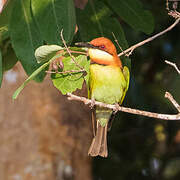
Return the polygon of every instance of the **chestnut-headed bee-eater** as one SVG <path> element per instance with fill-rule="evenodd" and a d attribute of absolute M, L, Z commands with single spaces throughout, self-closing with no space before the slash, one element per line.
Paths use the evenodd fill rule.
<path fill-rule="evenodd" d="M 124 98 L 128 89 L 130 76 L 129 69 L 125 66 L 123 67 L 120 59 L 117 54 L 116 48 L 112 42 L 108 39 L 104 37 L 101 37 L 94 39 L 89 43 L 83 43 L 83 47 L 84 46 L 88 48 L 88 54 L 90 58 L 91 62 L 90 68 L 89 89 L 88 97 L 94 100 L 109 104 L 122 104 Z M 113 113 L 111 109 L 104 108 L 96 106 L 98 107 L 95 107 L 96 129 L 93 140 L 88 152 L 89 156 L 98 156 L 107 157 L 108 153 L 107 146 L 107 139 L 108 123 L 112 113 Z"/>

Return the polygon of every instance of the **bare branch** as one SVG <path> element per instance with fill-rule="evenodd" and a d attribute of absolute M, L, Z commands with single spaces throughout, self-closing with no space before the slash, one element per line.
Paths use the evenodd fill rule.
<path fill-rule="evenodd" d="M 180 73 L 180 68 L 179 70 L 176 64 L 169 61 L 165 60 L 165 64 L 166 63 L 175 68 L 175 69 L 178 73 L 179 75 Z"/>
<path fill-rule="evenodd" d="M 113 38 L 114 36 L 114 41 L 115 41 L 119 48 L 122 52 L 124 54 L 125 54 L 117 39 L 114 33 L 112 31 Z"/>
<path fill-rule="evenodd" d="M 95 101 L 93 103 L 98 106 L 108 108 L 113 110 L 114 111 L 121 111 L 133 114 L 141 115 L 144 116 L 154 118 L 166 120 L 180 120 L 180 117 L 179 104 L 175 101 L 170 93 L 166 92 L 165 97 L 169 99 L 174 106 L 178 109 L 179 113 L 174 115 L 168 114 L 162 114 L 156 113 L 145 111 L 140 110 L 136 109 L 129 108 L 116 105 L 106 104 L 101 102 Z M 68 100 L 74 100 L 84 102 L 82 103 L 87 104 L 91 105 L 92 103 L 92 101 L 91 100 L 84 97 L 77 96 L 70 93 L 68 93 L 67 96 L 68 96 Z"/>
<path fill-rule="evenodd" d="M 169 15 L 176 19 L 179 18 L 180 18 L 180 13 L 178 11 L 174 10 L 176 11 L 173 11 L 172 10 L 168 12 L 168 16 Z"/>
<path fill-rule="evenodd" d="M 73 61 L 76 65 L 78 67 L 82 70 L 84 70 L 83 67 L 80 66 L 76 61 L 72 55 L 70 51 L 67 46 L 63 36 L 63 28 L 61 31 L 61 38 L 66 49 Z"/>
<path fill-rule="evenodd" d="M 169 4 L 168 0 L 166 0 L 166 8 L 169 12 Z"/>
<path fill-rule="evenodd" d="M 171 101 L 171 102 L 178 111 L 179 113 L 180 111 L 180 106 L 179 105 L 173 97 L 169 92 L 166 92 L 165 94 L 165 98 L 166 98 L 170 99 L 168 100 Z"/>
<path fill-rule="evenodd" d="M 131 55 L 135 48 L 136 49 L 138 47 L 139 47 L 149 42 L 162 35 L 174 28 L 178 23 L 179 23 L 180 19 L 179 17 L 173 24 L 163 31 L 145 40 L 136 44 L 125 50 L 119 54 L 118 55 L 119 57 L 123 55 L 128 53 L 128 56 Z"/>
<path fill-rule="evenodd" d="M 80 54 L 86 55 L 87 57 L 87 53 L 86 52 L 78 51 L 69 50 L 71 53 Z"/>

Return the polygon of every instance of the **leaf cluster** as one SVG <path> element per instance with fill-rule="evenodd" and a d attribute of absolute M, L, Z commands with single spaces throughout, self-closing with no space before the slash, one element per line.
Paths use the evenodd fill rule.
<path fill-rule="evenodd" d="M 112 32 L 114 33 L 122 49 L 128 48 L 128 44 L 122 26 L 127 24 L 136 31 L 140 31 L 148 34 L 152 33 L 154 26 L 153 18 L 150 12 L 144 9 L 140 1 L 138 0 L 118 0 L 120 1 L 112 0 L 89 0 L 83 9 L 77 8 L 73 0 L 57 0 L 53 1 L 49 0 L 43 0 L 39 1 L 33 0 L 15 0 L 9 2 L 0 15 L 0 46 L 1 50 L 0 57 L 0 83 L 2 80 L 3 72 L 13 67 L 13 66 L 19 60 L 25 71 L 30 76 L 13 96 L 15 98 L 22 88 L 32 79 L 38 82 L 42 82 L 46 74 L 45 72 L 52 61 L 55 59 L 57 51 L 65 48 L 62 47 L 63 42 L 60 36 L 60 32 L 63 28 L 65 42 L 69 45 L 77 41 L 89 41 L 94 38 L 101 36 L 104 36 L 113 40 Z M 52 75 L 54 85 L 64 94 L 74 91 L 78 88 L 81 88 L 84 78 L 81 72 L 74 74 L 72 79 L 72 74 L 56 74 Z M 64 61 L 64 70 L 77 70 L 77 67 L 72 62 L 70 56 L 66 54 Z M 88 71 L 88 66 L 89 62 L 86 57 L 81 55 L 75 57 L 76 61 Z M 123 63 L 130 67 L 130 58 L 122 57 Z M 12 54 L 11 58 L 7 58 L 10 51 L 8 51 L 4 48 L 4 44 L 10 48 Z M 42 48 L 40 52 L 39 57 L 35 54 L 35 50 L 40 47 Z"/>

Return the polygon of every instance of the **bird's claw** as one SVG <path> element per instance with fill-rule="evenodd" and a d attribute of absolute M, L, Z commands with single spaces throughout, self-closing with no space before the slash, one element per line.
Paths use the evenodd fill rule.
<path fill-rule="evenodd" d="M 113 105 L 115 105 L 115 106 L 114 112 L 112 113 L 116 114 L 119 110 L 119 104 L 117 103 Z"/>
<path fill-rule="evenodd" d="M 92 110 L 95 105 L 95 99 L 93 98 L 91 100 L 90 107 Z"/>

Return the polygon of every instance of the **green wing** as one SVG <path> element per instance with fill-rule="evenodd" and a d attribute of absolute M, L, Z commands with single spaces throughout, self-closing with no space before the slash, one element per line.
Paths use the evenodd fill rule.
<path fill-rule="evenodd" d="M 126 88 L 124 90 L 122 98 L 120 103 L 121 105 L 124 99 L 129 86 L 130 74 L 129 70 L 127 66 L 124 66 L 123 70 L 123 74 L 126 81 Z"/>

